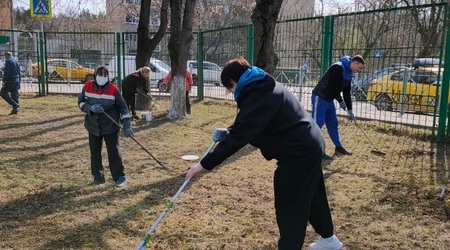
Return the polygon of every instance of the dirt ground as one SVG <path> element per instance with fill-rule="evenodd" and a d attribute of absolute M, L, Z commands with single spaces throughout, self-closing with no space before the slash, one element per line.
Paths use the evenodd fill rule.
<path fill-rule="evenodd" d="M 185 154 L 202 155 L 210 144 L 214 129 L 231 125 L 237 109 L 233 103 L 209 100 L 193 103 L 191 117 L 175 121 L 164 119 L 164 113 L 168 106 L 167 100 L 160 100 L 153 112 L 152 122 L 134 121 L 135 138 L 172 172 L 165 171 L 130 138 L 121 137 L 121 147 L 129 183 L 126 188 L 116 188 L 110 179 L 103 185 L 91 187 L 87 185 L 91 180 L 87 133 L 83 126 L 83 115 L 77 107 L 75 96 L 25 97 L 21 98 L 21 108 L 18 115 L 9 116 L 10 107 L 1 99 L 0 108 L 0 249 L 134 249 L 183 182 L 186 170 L 194 163 L 180 159 Z M 385 156 L 372 153 L 373 147 L 366 137 L 354 124 L 342 119 L 340 125 L 342 139 L 345 147 L 354 154 L 324 162 L 323 166 L 336 234 L 344 244 L 344 249 L 450 249 L 450 222 L 444 211 L 445 199 L 450 199 L 450 191 L 444 192 L 444 199 L 438 198 L 449 174 L 448 160 L 450 155 L 447 141 L 439 143 L 431 142 L 428 133 L 416 133 L 396 127 L 362 121 L 358 122 L 369 138 Z M 256 148 L 246 146 L 216 169 L 193 180 L 181 194 L 151 237 L 148 249 L 276 249 L 278 233 L 274 215 L 272 178 L 276 165 L 274 161 L 266 162 Z M 304 249 L 317 236 L 309 225 Z M 333 153 L 332 145 L 324 129 L 329 154 Z M 104 164 L 109 178 L 107 155 L 104 149 Z"/>

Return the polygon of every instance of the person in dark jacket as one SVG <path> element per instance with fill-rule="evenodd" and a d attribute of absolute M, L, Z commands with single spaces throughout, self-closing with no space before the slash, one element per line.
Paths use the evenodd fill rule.
<path fill-rule="evenodd" d="M 104 67 L 100 67 L 96 70 L 95 79 L 90 81 L 86 82 L 78 99 L 78 105 L 82 112 L 86 113 L 84 123 L 89 135 L 89 142 L 91 161 L 91 172 L 94 178 L 90 185 L 97 185 L 105 183 L 101 152 L 103 140 L 105 141 L 107 149 L 109 166 L 111 174 L 116 186 L 121 187 L 126 185 L 127 179 L 124 172 L 124 168 L 120 151 L 118 134 L 120 127 L 110 119 L 112 119 L 118 123 L 121 122 L 124 130 L 125 136 L 129 137 L 133 136 L 133 131 L 131 127 L 131 118 L 127 107 L 118 87 L 108 80 L 108 70 Z"/>
<path fill-rule="evenodd" d="M 348 113 L 350 121 L 354 121 L 355 117 L 352 108 L 352 104 L 350 92 L 351 88 L 351 82 L 353 77 L 353 73 L 359 72 L 363 69 L 365 62 L 362 56 L 358 55 L 352 57 L 348 56 L 341 57 L 338 61 L 331 65 L 330 67 L 321 78 L 312 92 L 312 114 L 313 118 L 320 128 L 325 124 L 330 138 L 335 146 L 335 155 L 352 155 L 342 145 L 339 137 L 338 122 L 334 100 L 338 101 L 340 108 L 344 109 Z M 324 155 L 324 159 L 330 159 L 331 157 Z"/>
<path fill-rule="evenodd" d="M 138 117 L 135 111 L 135 97 L 138 87 L 145 94 L 149 92 L 149 83 L 148 83 L 150 75 L 150 68 L 146 66 L 140 68 L 135 72 L 125 77 L 122 82 L 122 90 L 123 96 L 130 111 L 133 119 L 139 120 L 139 115 Z"/>
<path fill-rule="evenodd" d="M 310 245 L 313 249 L 326 246 L 338 249 L 343 245 L 334 234 L 333 224 L 327 198 L 321 164 L 324 151 L 325 143 L 321 131 L 310 115 L 297 100 L 294 95 L 260 68 L 251 65 L 241 56 L 226 63 L 221 74 L 221 83 L 229 92 L 233 93 L 239 110 L 234 122 L 229 128 L 229 133 L 216 147 L 213 151 L 209 153 L 198 163 L 192 166 L 187 172 L 186 179 L 190 179 L 203 170 L 211 170 L 248 143 L 260 149 L 261 153 L 266 160 L 277 159 L 277 167 L 274 174 L 274 187 L 276 218 L 280 234 L 278 249 L 283 250 L 301 249 L 305 238 L 307 223 L 311 223 L 314 229 L 321 237 L 318 241 Z"/>
<path fill-rule="evenodd" d="M 3 75 L 3 83 L 2 87 L 0 91 L 0 95 L 6 102 L 12 106 L 12 110 L 9 115 L 17 114 L 19 107 L 19 93 L 21 77 L 20 72 L 20 65 L 17 60 L 13 57 L 11 52 L 5 52 L 4 56 L 5 56 L 4 70 Z"/>

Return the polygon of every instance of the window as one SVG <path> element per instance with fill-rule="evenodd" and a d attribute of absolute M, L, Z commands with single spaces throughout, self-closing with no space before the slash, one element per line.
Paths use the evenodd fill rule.
<path fill-rule="evenodd" d="M 193 62 L 189 64 L 189 67 L 193 69 L 197 69 L 197 63 L 195 62 Z"/>
<path fill-rule="evenodd" d="M 125 17 L 125 23 L 128 24 L 132 24 L 137 25 L 139 22 L 139 17 L 136 15 L 131 13 L 127 13 Z"/>
<path fill-rule="evenodd" d="M 125 33 L 124 36 L 124 40 L 127 41 L 137 41 L 137 34 L 135 34 Z"/>
<path fill-rule="evenodd" d="M 430 84 L 437 81 L 437 74 L 434 73 L 429 71 L 417 71 L 412 74 L 412 81 L 416 83 L 429 84 Z"/>
<path fill-rule="evenodd" d="M 152 64 L 149 65 L 149 66 L 152 72 L 159 72 L 159 70 Z"/>
<path fill-rule="evenodd" d="M 141 0 L 126 0 L 127 5 L 128 4 L 132 4 L 139 5 L 141 2 Z"/>

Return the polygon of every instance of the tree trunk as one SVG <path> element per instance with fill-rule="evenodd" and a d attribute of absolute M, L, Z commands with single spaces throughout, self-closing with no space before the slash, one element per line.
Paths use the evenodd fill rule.
<path fill-rule="evenodd" d="M 160 13 L 160 26 L 157 32 L 153 38 L 150 38 L 150 31 L 149 27 L 150 19 L 150 12 L 151 0 L 142 0 L 141 4 L 140 13 L 140 17 L 138 27 L 138 39 L 136 61 L 136 69 L 145 66 L 149 66 L 149 61 L 155 48 L 160 42 L 164 36 L 168 25 L 168 12 L 169 0 L 163 0 L 162 3 Z M 149 110 L 151 106 L 151 100 L 138 92 L 136 100 L 136 110 Z M 147 86 L 150 91 L 150 84 L 147 80 Z"/>
<path fill-rule="evenodd" d="M 263 69 L 270 74 L 273 74 L 274 71 L 278 62 L 278 57 L 274 49 L 275 30 L 276 24 L 280 10 L 283 0 L 256 0 L 256 5 L 253 11 L 251 18 L 254 26 L 255 34 L 255 65 Z"/>
<path fill-rule="evenodd" d="M 168 118 L 175 119 L 186 116 L 185 91 L 185 83 L 186 65 L 189 54 L 189 48 L 193 40 L 192 31 L 192 27 L 194 15 L 194 11 L 196 0 L 186 0 L 183 6 L 183 0 L 170 0 L 171 16 L 170 38 L 168 47 L 171 61 L 172 74 L 171 89 L 171 102 L 168 115 Z"/>

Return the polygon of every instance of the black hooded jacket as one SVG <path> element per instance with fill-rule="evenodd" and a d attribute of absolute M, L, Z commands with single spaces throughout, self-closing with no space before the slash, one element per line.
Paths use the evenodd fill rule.
<path fill-rule="evenodd" d="M 239 111 L 232 126 L 229 129 L 229 133 L 222 142 L 218 143 L 214 151 L 204 157 L 201 161 L 201 165 L 206 169 L 211 170 L 248 143 L 260 149 L 263 156 L 268 160 L 275 159 L 279 160 L 288 157 L 321 157 L 324 152 L 325 144 L 322 132 L 313 120 L 311 116 L 298 101 L 293 94 L 288 91 L 282 84 L 276 83 L 272 77 L 267 75 L 264 79 L 250 83 L 243 87 L 240 91 L 237 102 Z"/>
<path fill-rule="evenodd" d="M 127 92 L 136 93 L 136 89 L 139 88 L 145 93 L 146 93 L 150 92 L 146 84 L 147 80 L 138 72 L 134 72 L 134 73 L 127 75 L 122 81 L 122 90 L 123 92 Z"/>

